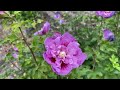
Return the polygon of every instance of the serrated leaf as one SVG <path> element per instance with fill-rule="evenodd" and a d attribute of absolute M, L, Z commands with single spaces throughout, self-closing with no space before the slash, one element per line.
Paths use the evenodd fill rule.
<path fill-rule="evenodd" d="M 44 21 L 41 19 L 37 19 L 37 23 L 42 23 Z"/>

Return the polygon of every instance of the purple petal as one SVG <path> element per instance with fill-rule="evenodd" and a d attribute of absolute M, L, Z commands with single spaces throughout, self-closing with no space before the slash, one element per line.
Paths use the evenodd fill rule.
<path fill-rule="evenodd" d="M 100 16 L 104 13 L 101 11 L 96 11 L 96 13 L 99 17 Z"/>
<path fill-rule="evenodd" d="M 56 59 L 52 57 L 48 57 L 45 52 L 44 54 L 43 52 L 43 57 L 46 62 L 51 65 L 54 65 L 56 60 Z"/>
<path fill-rule="evenodd" d="M 105 40 L 114 39 L 114 35 L 112 31 L 111 33 L 111 31 L 107 29 L 103 31 L 103 36 Z"/>
<path fill-rule="evenodd" d="M 48 22 L 46 22 L 43 27 L 42 29 L 42 33 L 41 34 L 43 35 L 47 33 L 50 29 L 50 23 Z"/>
<path fill-rule="evenodd" d="M 64 20 L 62 19 L 59 20 L 60 25 L 64 23 Z"/>
<path fill-rule="evenodd" d="M 16 53 L 15 53 L 11 55 L 15 58 L 18 58 L 18 54 Z"/>
<path fill-rule="evenodd" d="M 66 33 L 62 35 L 61 39 L 61 43 L 66 46 L 71 42 L 75 41 L 75 39 L 72 35 L 67 32 Z"/>
<path fill-rule="evenodd" d="M 50 24 L 51 23 L 48 22 L 44 23 L 44 24 L 41 30 L 39 30 L 33 34 L 36 35 L 45 35 L 50 29 Z"/>
<path fill-rule="evenodd" d="M 53 36 L 54 39 L 58 37 L 61 37 L 61 33 L 57 32 L 55 32 Z"/>
<path fill-rule="evenodd" d="M 0 11 L 0 13 L 1 15 L 5 13 L 4 11 Z"/>
<path fill-rule="evenodd" d="M 47 48 L 53 45 L 54 43 L 54 39 L 51 37 L 49 37 L 45 39 L 44 43 L 46 48 Z"/>
<path fill-rule="evenodd" d="M 16 47 L 12 48 L 15 49 L 13 50 L 18 52 L 18 48 Z"/>
<path fill-rule="evenodd" d="M 82 52 L 80 48 L 79 47 L 78 43 L 76 42 L 70 42 L 67 47 L 67 51 L 69 55 L 76 55 L 78 51 L 81 52 Z"/>
<path fill-rule="evenodd" d="M 71 66 L 68 64 L 61 67 L 61 68 L 54 66 L 52 66 L 52 70 L 57 74 L 60 75 L 64 75 L 62 76 L 69 74 L 71 72 L 72 68 L 72 66 Z M 62 63 L 61 65 L 63 65 Z"/>
<path fill-rule="evenodd" d="M 82 65 L 85 60 L 87 59 L 87 55 L 85 53 L 81 53 L 78 57 L 79 57 L 78 64 L 81 65 Z"/>
<path fill-rule="evenodd" d="M 57 11 L 54 15 L 55 20 L 56 19 L 60 19 L 61 17 L 60 13 L 58 12 Z"/>
<path fill-rule="evenodd" d="M 34 33 L 35 36 L 38 35 L 38 31 Z"/>
<path fill-rule="evenodd" d="M 113 16 L 115 13 L 115 11 L 96 11 L 96 14 L 99 16 L 101 16 L 105 18 L 109 18 Z"/>

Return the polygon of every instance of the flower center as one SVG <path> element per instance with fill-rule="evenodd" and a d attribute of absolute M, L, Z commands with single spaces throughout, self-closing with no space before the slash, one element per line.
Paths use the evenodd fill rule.
<path fill-rule="evenodd" d="M 63 58 L 66 56 L 66 53 L 63 51 L 59 53 L 59 56 Z"/>

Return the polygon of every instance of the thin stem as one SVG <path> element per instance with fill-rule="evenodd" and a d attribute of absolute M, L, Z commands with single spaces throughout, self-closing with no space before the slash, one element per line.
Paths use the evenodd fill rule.
<path fill-rule="evenodd" d="M 89 25 L 86 24 L 85 26 L 87 26 L 83 28 L 86 28 L 87 27 L 88 38 L 92 35 L 90 33 L 90 29 Z M 90 15 L 88 16 L 89 18 L 90 23 L 91 23 L 91 19 Z"/>
<path fill-rule="evenodd" d="M 57 79 L 61 79 L 61 76 L 59 75 L 58 74 Z"/>
<path fill-rule="evenodd" d="M 117 22 L 116 27 L 116 36 L 118 34 L 119 26 L 119 14 L 117 14 L 116 17 Z"/>
<path fill-rule="evenodd" d="M 25 37 L 20 27 L 19 28 L 20 31 L 24 41 L 31 52 L 31 53 L 36 64 L 37 65 L 38 65 L 36 59 L 36 58 L 32 50 L 27 42 Z"/>
<path fill-rule="evenodd" d="M 116 37 L 118 35 L 119 29 L 119 18 L 120 10 L 116 16 L 117 23 L 116 26 Z M 117 50 L 117 53 L 119 53 L 119 47 Z M 118 44 L 118 42 L 116 41 L 117 46 Z M 119 55 L 118 54 L 118 56 L 119 56 Z"/>
<path fill-rule="evenodd" d="M 93 60 L 93 66 L 92 70 L 95 70 L 96 60 L 95 59 L 96 57 L 95 52 L 94 54 L 93 57 L 94 55 Z M 92 49 L 93 51 L 94 52 L 94 49 Z"/>
<path fill-rule="evenodd" d="M 23 72 L 21 73 L 24 73 L 24 71 L 18 67 L 12 62 L 9 62 L 19 70 Z"/>
<path fill-rule="evenodd" d="M 101 31 L 103 31 L 102 28 L 103 30 L 103 25 L 105 22 L 105 20 L 102 16 L 100 22 L 100 27 L 98 35 L 98 47 L 100 51 L 100 42 L 102 37 L 101 36 Z"/>
<path fill-rule="evenodd" d="M 32 50 L 27 42 L 25 37 L 20 27 L 19 28 L 19 29 L 23 38 L 23 39 L 30 51 L 33 57 L 36 64 L 37 65 L 38 65 L 36 59 L 36 58 Z M 16 19 L 11 17 L 7 12 L 6 14 L 15 21 L 18 21 Z"/>
<path fill-rule="evenodd" d="M 100 51 L 100 46 L 101 34 L 101 30 L 99 30 L 99 34 L 98 37 L 99 35 L 98 40 L 98 47 Z M 93 63 L 93 70 L 95 69 L 96 59 L 95 61 L 96 55 L 94 51 L 94 48 L 93 50 L 94 54 Z M 103 24 L 103 20 L 105 20 L 101 17 L 102 18 L 100 24 L 100 29 L 102 29 Z"/>
<path fill-rule="evenodd" d="M 101 16 L 102 19 L 101 20 L 100 29 L 102 29 L 103 24 L 104 20 L 103 16 L 102 18 Z M 100 41 L 101 35 L 101 31 L 103 30 L 99 30 L 99 38 L 98 43 Z"/>

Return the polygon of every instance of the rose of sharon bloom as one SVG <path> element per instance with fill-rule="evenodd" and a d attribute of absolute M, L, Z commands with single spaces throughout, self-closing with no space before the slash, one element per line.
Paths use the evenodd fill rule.
<path fill-rule="evenodd" d="M 47 22 L 43 25 L 42 29 L 34 33 L 34 35 L 45 35 L 50 29 L 50 24 L 51 23 Z"/>
<path fill-rule="evenodd" d="M 113 32 L 109 31 L 111 30 L 105 29 L 103 32 L 103 36 L 105 40 L 112 41 L 116 40 L 115 39 Z"/>
<path fill-rule="evenodd" d="M 96 14 L 99 16 L 101 16 L 105 18 L 109 18 L 113 16 L 115 13 L 115 11 L 96 11 Z"/>
<path fill-rule="evenodd" d="M 18 54 L 17 53 L 13 53 L 12 55 L 14 58 L 18 58 Z"/>
<path fill-rule="evenodd" d="M 4 15 L 4 11 L 0 11 L 1 16 L 3 13 Z"/>
<path fill-rule="evenodd" d="M 77 43 L 77 42 L 73 36 L 67 32 L 62 35 L 59 33 L 53 33 L 55 34 L 51 37 L 46 38 L 45 42 L 44 42 L 46 50 L 43 54 L 43 56 L 46 62 L 51 65 L 52 69 L 56 74 L 61 75 L 65 75 L 69 74 L 72 69 L 77 68 L 81 65 L 82 65 L 85 60 L 87 57 L 88 56 L 84 53 L 82 51 L 79 47 L 79 43 Z"/>

